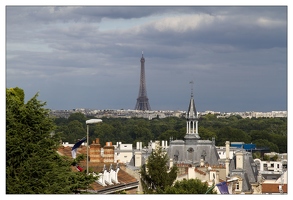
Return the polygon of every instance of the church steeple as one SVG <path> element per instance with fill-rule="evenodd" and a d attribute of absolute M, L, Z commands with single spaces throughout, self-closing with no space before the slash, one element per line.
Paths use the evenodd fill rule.
<path fill-rule="evenodd" d="M 193 94 L 193 81 L 190 82 L 191 86 L 191 96 L 188 110 L 186 115 L 187 121 L 187 130 L 186 134 L 189 135 L 193 134 L 196 138 L 200 138 L 198 134 L 198 113 L 197 113 L 194 101 Z"/>
<path fill-rule="evenodd" d="M 193 81 L 190 82 L 191 86 L 191 97 L 188 110 L 187 113 L 187 118 L 189 119 L 193 119 L 197 118 L 197 113 L 194 101 L 193 94 Z"/>

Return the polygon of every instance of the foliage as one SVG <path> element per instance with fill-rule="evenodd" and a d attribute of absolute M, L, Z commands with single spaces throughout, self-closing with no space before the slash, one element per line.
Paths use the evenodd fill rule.
<path fill-rule="evenodd" d="M 82 124 L 83 124 L 84 128 L 86 125 L 86 123 L 85 123 L 87 119 L 82 113 L 76 112 L 78 113 L 72 113 L 68 118 L 68 120 L 69 122 L 74 121 L 76 120 Z"/>
<path fill-rule="evenodd" d="M 164 152 L 162 148 L 158 147 L 155 151 L 154 149 L 151 154 L 148 158 L 147 163 L 142 166 L 140 171 L 142 184 L 144 193 L 149 194 L 158 193 L 162 193 L 165 189 L 167 187 L 172 185 L 177 176 L 177 172 L 178 170 L 177 166 L 173 166 L 169 170 L 167 165 L 168 159 L 166 152 Z"/>
<path fill-rule="evenodd" d="M 270 156 L 268 155 L 264 155 L 263 158 L 264 161 L 270 161 Z"/>
<path fill-rule="evenodd" d="M 260 152 L 258 151 L 252 154 L 254 160 L 255 159 L 262 159 L 262 156 Z"/>
<path fill-rule="evenodd" d="M 11 194 L 60 194 L 73 193 L 79 189 L 87 189 L 91 183 L 96 179 L 81 172 L 72 172 L 71 167 L 72 160 L 61 156 L 56 151 L 59 144 L 60 138 L 59 134 L 53 134 L 55 126 L 51 118 L 49 118 L 49 110 L 43 108 L 46 103 L 38 100 L 38 93 L 26 103 L 24 101 L 24 91 L 18 87 L 14 88 L 6 89 L 6 193 Z"/>
<path fill-rule="evenodd" d="M 181 181 L 176 181 L 174 185 L 166 187 L 165 191 L 162 192 L 162 194 L 205 194 L 209 189 L 207 182 L 202 183 L 200 179 L 187 179 L 189 180 L 184 179 Z M 216 192 L 211 190 L 211 191 L 208 192 L 208 194 L 216 194 Z"/>
<path fill-rule="evenodd" d="M 253 142 L 256 146 L 258 148 L 269 148 L 271 152 L 279 152 L 279 150 L 278 146 L 271 142 L 270 142 L 266 139 L 259 139 L 257 140 L 256 140 Z"/>
<path fill-rule="evenodd" d="M 287 153 L 287 118 L 242 118 L 239 116 L 231 116 L 227 118 L 217 118 L 218 115 L 208 114 L 199 118 L 198 127 L 201 139 L 206 140 L 212 140 L 214 137 L 217 146 L 224 146 L 226 141 L 234 142 L 257 143 L 261 146 L 265 145 L 259 143 L 261 139 L 266 139 L 271 150 L 280 153 Z M 170 141 L 170 138 L 181 140 L 183 140 L 186 133 L 186 118 L 170 117 L 163 118 L 161 119 L 157 118 L 150 120 L 142 118 L 109 118 L 103 117 L 103 123 L 95 124 L 90 127 L 90 142 L 96 138 L 100 138 L 100 144 L 103 146 L 106 142 L 111 141 L 114 145 L 116 142 L 131 143 L 135 146 L 137 141 L 142 142 L 143 146 L 147 146 L 150 140 L 159 140 Z M 81 138 L 86 131 L 86 127 L 78 119 L 93 118 L 89 116 L 85 117 L 80 112 L 78 116 L 75 112 L 73 117 L 69 117 L 71 120 L 71 124 L 74 120 L 78 120 L 81 124 L 75 122 L 73 125 L 77 128 L 71 131 L 68 119 L 55 118 L 54 120 L 57 126 L 57 131 L 62 133 L 62 141 L 70 142 L 72 143 L 77 139 Z"/>
<path fill-rule="evenodd" d="M 278 159 L 278 155 L 270 156 L 265 154 L 263 160 L 266 161 L 277 161 Z"/>

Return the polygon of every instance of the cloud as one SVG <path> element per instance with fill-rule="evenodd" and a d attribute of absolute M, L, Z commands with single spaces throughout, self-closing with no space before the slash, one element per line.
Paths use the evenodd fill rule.
<path fill-rule="evenodd" d="M 77 107 L 131 109 L 135 106 L 139 86 L 140 72 L 140 58 L 143 50 L 146 61 L 146 79 L 148 95 L 152 109 L 185 109 L 190 96 L 189 81 L 194 79 L 199 110 L 209 109 L 229 111 L 240 106 L 239 110 L 249 110 L 253 102 L 259 106 L 259 110 L 266 109 L 270 106 L 272 110 L 286 109 L 287 43 L 287 10 L 285 6 L 237 6 L 221 7 L 211 6 L 26 6 L 7 6 L 6 38 L 7 86 L 12 87 L 16 86 L 23 87 L 32 95 L 38 90 L 48 102 L 49 106 L 54 109 L 67 109 Z M 266 108 L 261 108 L 263 100 L 268 102 Z M 270 88 L 274 89 L 274 100 L 270 100 L 273 96 Z"/>

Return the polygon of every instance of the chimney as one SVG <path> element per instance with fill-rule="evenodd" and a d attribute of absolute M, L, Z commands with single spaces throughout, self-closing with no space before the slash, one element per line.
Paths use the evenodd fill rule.
<path fill-rule="evenodd" d="M 99 143 L 99 138 L 95 138 L 97 139 L 93 140 L 92 144 L 90 145 L 89 152 L 89 161 L 92 162 L 102 162 L 104 161 L 101 155 L 101 145 Z"/>
<path fill-rule="evenodd" d="M 241 151 L 239 151 L 235 153 L 236 155 L 236 169 L 243 169 L 243 163 L 244 165 L 243 161 L 244 163 L 243 157 L 244 153 Z"/>
<path fill-rule="evenodd" d="M 201 157 L 200 162 L 200 167 L 203 167 L 204 165 L 204 161 Z"/>
<path fill-rule="evenodd" d="M 135 162 L 135 167 L 141 167 L 142 163 L 142 153 L 140 151 L 136 151 L 138 152 L 135 152 L 135 159 L 134 164 Z"/>
<path fill-rule="evenodd" d="M 230 155 L 230 142 L 228 141 L 226 141 L 226 159 L 230 160 L 228 159 L 230 159 L 229 153 Z"/>
<path fill-rule="evenodd" d="M 112 142 L 106 142 L 106 145 L 104 147 L 104 162 L 107 163 L 113 163 L 114 161 L 114 153 L 115 155 L 114 149 L 114 145 L 113 147 Z"/>
<path fill-rule="evenodd" d="M 262 182 L 262 175 L 259 173 L 258 172 L 257 178 L 257 182 L 260 183 Z"/>
<path fill-rule="evenodd" d="M 141 151 L 142 147 L 142 142 L 139 142 L 140 147 L 139 145 Z"/>
<path fill-rule="evenodd" d="M 106 142 L 106 146 L 112 146 L 112 142 Z"/>
<path fill-rule="evenodd" d="M 229 157 L 230 151 L 230 142 L 228 141 L 226 141 L 226 157 L 225 162 L 226 174 L 226 178 L 229 174 L 229 170 L 230 156 Z"/>

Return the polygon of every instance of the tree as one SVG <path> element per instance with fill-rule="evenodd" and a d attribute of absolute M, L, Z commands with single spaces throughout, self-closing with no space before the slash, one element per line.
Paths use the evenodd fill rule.
<path fill-rule="evenodd" d="M 176 181 L 174 185 L 166 187 L 165 191 L 162 192 L 162 194 L 205 194 L 209 189 L 207 182 L 202 183 L 200 179 L 187 179 L 189 180 L 184 179 L 181 181 Z M 208 194 L 216 194 L 216 192 L 211 190 L 211 191 L 208 192 Z"/>
<path fill-rule="evenodd" d="M 173 130 L 168 130 L 166 131 L 160 134 L 162 135 L 159 136 L 159 140 L 166 140 L 166 141 L 170 140 L 170 136 L 171 137 L 175 139 L 177 139 L 179 134 L 177 131 Z"/>
<path fill-rule="evenodd" d="M 212 140 L 212 138 L 216 138 L 216 136 L 217 136 L 215 132 L 211 131 L 207 128 L 201 127 L 200 126 L 198 131 L 200 136 L 202 140 Z"/>
<path fill-rule="evenodd" d="M 70 114 L 69 118 L 68 116 L 68 121 L 70 121 L 68 122 L 76 120 L 80 122 L 80 123 L 84 125 L 85 128 L 86 124 L 86 121 L 87 119 L 83 113 L 80 113 L 79 112 L 75 113 Z"/>
<path fill-rule="evenodd" d="M 251 140 L 250 136 L 243 131 L 239 129 L 233 128 L 229 127 L 231 126 L 227 126 L 219 129 L 217 133 L 217 141 L 216 139 L 217 145 L 225 145 L 225 141 L 237 142 L 241 141 L 245 143 L 249 143 Z"/>
<path fill-rule="evenodd" d="M 77 120 L 73 120 L 68 123 L 68 133 L 66 134 L 68 134 L 67 138 L 68 136 L 68 141 L 66 142 L 75 143 L 79 140 L 86 136 L 86 131 L 81 122 Z"/>
<path fill-rule="evenodd" d="M 259 139 L 252 142 L 256 145 L 257 148 L 270 148 L 268 149 L 272 152 L 279 152 L 279 150 L 278 146 L 271 142 L 270 142 L 266 139 Z"/>
<path fill-rule="evenodd" d="M 26 103 L 24 103 L 24 91 L 18 87 L 14 88 L 6 89 L 6 193 L 11 194 L 60 194 L 73 193 L 79 189 L 87 189 L 92 182 L 96 179 L 92 175 L 88 176 L 84 173 L 80 172 L 72 172 L 71 167 L 72 159 L 61 156 L 56 152 L 59 145 L 60 137 L 58 133 L 54 134 L 54 127 L 53 119 L 50 118 L 48 109 L 43 108 L 47 103 L 37 100 L 38 93 Z"/>
<path fill-rule="evenodd" d="M 166 153 L 160 147 L 155 150 L 153 150 L 151 154 L 147 159 L 147 163 L 142 166 L 140 172 L 141 176 L 141 180 L 144 192 L 144 193 L 149 194 L 158 193 L 162 193 L 165 189 L 166 187 L 171 186 L 176 179 L 177 175 L 178 168 L 175 165 L 169 169 L 168 168 L 167 164 L 168 160 L 168 157 Z"/>

